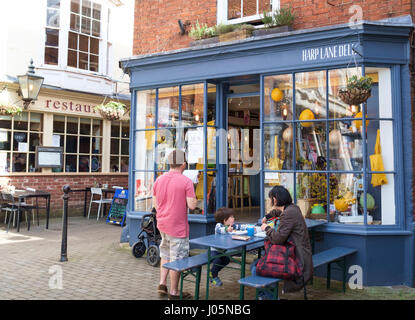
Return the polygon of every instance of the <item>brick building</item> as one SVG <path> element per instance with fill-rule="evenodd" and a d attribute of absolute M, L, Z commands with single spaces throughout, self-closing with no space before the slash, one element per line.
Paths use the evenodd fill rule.
<path fill-rule="evenodd" d="M 189 213 L 190 238 L 211 233 L 214 225 L 213 214 L 217 207 L 227 206 L 234 208 L 236 220 L 252 223 L 259 222 L 268 209 L 268 194 L 274 185 L 284 185 L 306 218 L 327 220 L 326 224 L 318 229 L 321 235 L 316 244 L 317 251 L 336 246 L 355 247 L 359 252 L 346 263 L 363 267 L 363 285 L 414 285 L 415 247 L 413 213 L 414 184 L 414 128 L 412 111 L 414 104 L 414 2 L 409 0 L 377 1 L 359 1 L 211 0 L 191 1 L 136 1 L 133 56 L 121 60 L 120 65 L 130 76 L 130 87 L 132 94 L 131 124 L 133 132 L 129 183 L 130 197 L 124 241 L 135 243 L 141 217 L 152 209 L 151 192 L 154 179 L 168 169 L 165 163 L 166 156 L 174 148 L 184 149 L 188 156 L 188 176 L 194 180 L 199 208 Z M 371 96 L 360 101 L 347 99 L 343 92 L 352 76 L 371 78 Z M 296 16 L 290 28 L 263 25 L 263 11 L 274 11 L 290 7 Z M 251 24 L 232 33 L 218 34 L 209 26 Z M 188 34 L 197 23 L 210 35 L 201 40 L 191 39 Z M 380 143 L 383 170 L 371 161 Z M 389 265 L 387 270 L 379 265 Z"/>

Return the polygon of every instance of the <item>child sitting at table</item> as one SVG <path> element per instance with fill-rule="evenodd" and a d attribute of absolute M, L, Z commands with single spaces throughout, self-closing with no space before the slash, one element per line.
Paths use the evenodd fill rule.
<path fill-rule="evenodd" d="M 234 231 L 243 231 L 247 229 L 247 225 L 243 224 L 234 224 L 235 220 L 233 210 L 228 208 L 222 207 L 217 210 L 214 215 L 215 220 L 217 223 L 215 227 L 215 234 L 224 234 L 231 233 Z M 222 282 L 218 276 L 219 271 L 224 267 L 229 264 L 230 260 L 228 256 L 217 257 L 213 262 L 210 274 L 210 281 L 216 286 L 222 286 Z M 212 257 L 225 253 L 224 252 L 217 249 L 211 247 Z"/>
<path fill-rule="evenodd" d="M 280 220 L 280 216 L 282 212 L 282 211 L 277 209 L 273 209 L 267 214 L 266 214 L 262 221 L 262 223 L 264 223 L 270 226 L 271 228 L 278 229 L 279 224 Z"/>

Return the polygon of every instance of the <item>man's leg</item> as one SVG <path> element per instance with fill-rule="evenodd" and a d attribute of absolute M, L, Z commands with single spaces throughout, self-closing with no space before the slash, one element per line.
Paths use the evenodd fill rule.
<path fill-rule="evenodd" d="M 162 240 L 159 247 L 160 251 L 160 282 L 158 288 L 158 290 L 161 295 L 165 295 L 168 293 L 167 286 L 167 278 L 169 274 L 169 270 L 163 267 L 164 264 L 170 262 L 170 258 L 169 241 L 164 233 L 161 233 Z"/>
<path fill-rule="evenodd" d="M 167 285 L 167 278 L 169 274 L 169 270 L 163 267 L 164 264 L 169 262 L 169 261 L 162 258 L 161 257 L 160 264 L 160 285 Z"/>
<path fill-rule="evenodd" d="M 179 295 L 179 291 L 178 287 L 180 276 L 180 272 L 170 270 L 170 294 L 175 296 Z"/>

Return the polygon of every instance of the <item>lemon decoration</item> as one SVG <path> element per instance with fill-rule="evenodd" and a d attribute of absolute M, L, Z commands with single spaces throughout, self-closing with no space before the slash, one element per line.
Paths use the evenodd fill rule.
<path fill-rule="evenodd" d="M 277 102 L 281 101 L 283 97 L 283 92 L 278 88 L 274 88 L 271 93 L 271 96 L 272 100 L 273 100 Z"/>
<path fill-rule="evenodd" d="M 348 210 L 348 202 L 344 199 L 336 199 L 334 202 L 336 210 L 340 212 L 343 212 Z"/>
<path fill-rule="evenodd" d="M 362 120 L 355 120 L 354 123 L 355 126 L 359 131 L 362 125 Z M 355 118 L 361 118 L 363 117 L 362 112 L 360 112 L 355 115 Z M 367 128 L 369 124 L 369 120 L 366 120 L 366 126 Z M 366 117 L 367 119 L 367 114 Z"/>
<path fill-rule="evenodd" d="M 315 119 L 314 113 L 309 109 L 306 109 L 302 111 L 299 117 L 299 120 L 311 120 Z M 311 122 L 303 122 L 300 124 L 304 127 L 311 127 L 313 123 Z"/>

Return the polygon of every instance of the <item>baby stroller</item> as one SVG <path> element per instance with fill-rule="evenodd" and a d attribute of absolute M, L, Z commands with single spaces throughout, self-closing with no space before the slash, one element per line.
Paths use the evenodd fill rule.
<path fill-rule="evenodd" d="M 152 213 L 143 216 L 141 222 L 141 231 L 138 236 L 138 240 L 132 247 L 132 254 L 137 258 L 142 257 L 147 250 L 147 255 L 146 260 L 148 264 L 154 267 L 158 266 L 160 261 L 160 256 L 159 247 L 161 240 L 161 236 L 159 231 L 157 228 L 156 211 L 153 207 Z"/>

